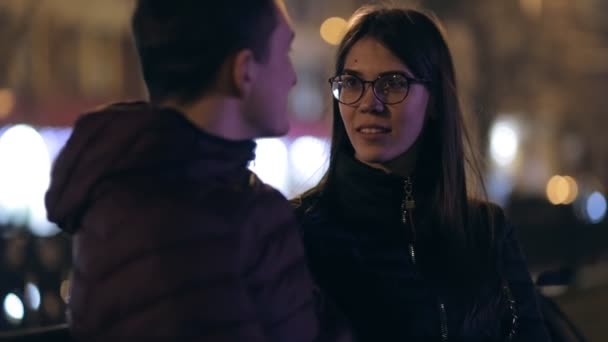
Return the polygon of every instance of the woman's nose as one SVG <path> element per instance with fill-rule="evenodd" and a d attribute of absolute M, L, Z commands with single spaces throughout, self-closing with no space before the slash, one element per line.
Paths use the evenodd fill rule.
<path fill-rule="evenodd" d="M 359 108 L 362 112 L 382 112 L 384 108 L 384 105 L 376 96 L 371 85 L 367 84 L 364 90 L 363 95 L 360 101 Z"/>

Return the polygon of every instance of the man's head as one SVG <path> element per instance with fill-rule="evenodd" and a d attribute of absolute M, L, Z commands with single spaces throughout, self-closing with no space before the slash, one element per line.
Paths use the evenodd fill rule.
<path fill-rule="evenodd" d="M 281 135 L 287 132 L 287 93 L 295 81 L 295 74 L 288 55 L 293 35 L 284 7 L 278 0 L 243 0 L 221 1 L 179 0 L 139 0 L 132 21 L 132 27 L 144 79 L 152 102 L 157 103 L 176 103 L 182 106 L 188 106 L 211 94 L 238 100 L 242 120 L 251 127 L 254 135 L 260 136 Z"/>

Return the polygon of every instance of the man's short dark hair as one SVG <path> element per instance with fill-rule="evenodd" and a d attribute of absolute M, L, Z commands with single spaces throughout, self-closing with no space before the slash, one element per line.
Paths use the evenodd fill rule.
<path fill-rule="evenodd" d="M 278 22 L 278 14 L 275 0 L 138 0 L 132 19 L 132 29 L 144 79 L 152 102 L 174 99 L 181 103 L 190 103 L 202 95 L 215 81 L 221 65 L 233 54 L 242 49 L 251 49 L 257 61 L 264 62 L 268 56 L 270 37 Z"/>

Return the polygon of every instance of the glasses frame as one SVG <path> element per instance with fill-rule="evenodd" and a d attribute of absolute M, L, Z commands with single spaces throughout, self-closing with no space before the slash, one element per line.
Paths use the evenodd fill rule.
<path fill-rule="evenodd" d="M 365 80 L 353 74 L 347 73 L 342 73 L 344 74 L 337 75 L 330 78 L 328 80 L 333 97 L 340 103 L 347 105 L 351 105 L 356 103 L 361 100 L 365 93 L 367 89 L 366 85 L 370 84 L 373 93 L 376 99 L 386 105 L 392 105 L 397 104 L 402 102 L 406 99 L 409 94 L 410 86 L 413 84 L 419 84 L 428 85 L 430 81 L 423 79 L 413 77 L 400 73 L 394 73 L 379 75 L 376 79 L 372 80 Z M 388 76 L 394 76 L 396 75 L 402 77 L 408 82 L 408 86 L 403 98 L 398 101 L 392 102 L 385 102 L 376 92 L 376 82 Z M 351 102 L 344 102 L 335 96 L 333 91 L 334 89 L 334 83 L 337 82 L 337 79 L 344 76 L 352 77 L 356 79 L 361 82 L 362 86 L 361 93 L 357 99 Z"/>

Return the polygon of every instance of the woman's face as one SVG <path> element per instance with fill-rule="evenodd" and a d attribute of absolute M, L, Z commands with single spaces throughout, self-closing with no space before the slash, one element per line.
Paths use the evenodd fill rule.
<path fill-rule="evenodd" d="M 386 104 L 379 100 L 372 89 L 371 84 L 365 84 L 363 94 L 359 100 L 349 105 L 339 103 L 340 112 L 349 139 L 355 151 L 355 157 L 362 162 L 372 165 L 381 165 L 393 160 L 402 155 L 414 144 L 421 133 L 424 124 L 429 96 L 427 89 L 422 84 L 409 82 L 399 75 L 414 78 L 413 74 L 404 63 L 376 39 L 368 37 L 364 37 L 353 45 L 345 59 L 343 77 L 345 88 L 341 90 L 346 95 L 346 88 L 351 84 L 358 84 L 347 75 L 353 75 L 364 81 L 372 81 L 377 79 L 381 76 L 390 75 L 387 79 L 376 86 L 376 94 L 384 98 L 385 102 L 395 102 L 402 98 L 398 92 L 408 88 L 407 95 L 403 101 L 393 104 Z"/>

